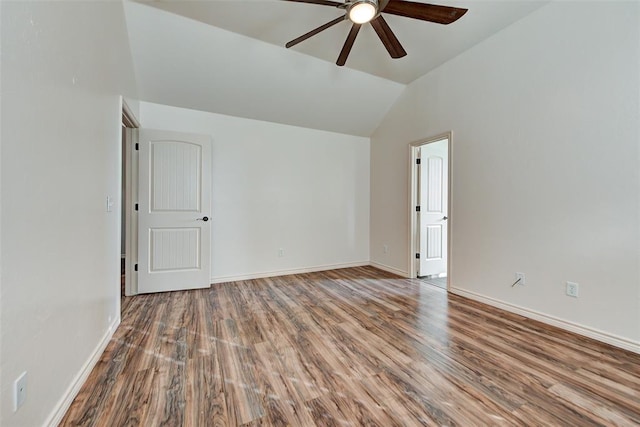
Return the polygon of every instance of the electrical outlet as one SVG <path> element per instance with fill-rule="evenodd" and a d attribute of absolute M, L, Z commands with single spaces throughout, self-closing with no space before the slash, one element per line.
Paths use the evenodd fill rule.
<path fill-rule="evenodd" d="M 284 255 L 284 250 L 283 248 L 279 248 L 278 253 L 278 257 L 283 257 Z"/>
<path fill-rule="evenodd" d="M 520 272 L 516 272 L 515 274 L 516 282 L 517 284 L 522 286 L 526 285 L 526 281 L 525 274 Z"/>
<path fill-rule="evenodd" d="M 574 282 L 566 282 L 566 295 L 577 298 L 579 295 L 579 284 Z"/>
<path fill-rule="evenodd" d="M 390 253 L 389 252 L 388 245 L 384 244 L 386 245 L 383 245 L 383 252 L 386 254 Z"/>
<path fill-rule="evenodd" d="M 25 370 L 14 382 L 14 412 L 18 410 L 24 403 L 26 399 L 27 391 L 27 373 Z"/>

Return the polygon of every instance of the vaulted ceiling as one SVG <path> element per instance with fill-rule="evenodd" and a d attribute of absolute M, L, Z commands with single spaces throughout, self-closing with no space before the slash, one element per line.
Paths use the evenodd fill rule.
<path fill-rule="evenodd" d="M 343 14 L 337 8 L 276 0 L 175 1 L 125 2 L 125 9 L 131 47 L 140 96 L 142 100 L 230 115 L 363 136 L 370 136 L 407 84 L 542 6 L 544 1 L 504 1 L 442 0 L 435 3 L 470 9 L 461 19 L 447 26 L 390 15 L 385 18 L 408 53 L 403 59 L 391 59 L 372 28 L 365 24 L 358 37 L 344 68 L 334 65 L 350 27 L 348 22 L 341 23 L 289 49 L 284 48 L 285 43 Z"/>

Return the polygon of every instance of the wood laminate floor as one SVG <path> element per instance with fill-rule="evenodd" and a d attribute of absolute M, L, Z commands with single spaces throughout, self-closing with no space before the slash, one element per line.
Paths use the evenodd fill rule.
<path fill-rule="evenodd" d="M 373 268 L 366 267 L 214 285 L 204 290 L 125 297 L 122 322 L 99 362 L 63 419 L 61 426 L 285 426 L 405 426 L 442 425 L 452 426 L 525 425 L 551 426 L 640 425 L 640 356 L 453 295 L 417 280 L 402 279 Z"/>
<path fill-rule="evenodd" d="M 419 279 L 426 283 L 443 289 L 447 289 L 447 278 L 445 277 L 420 277 Z"/>

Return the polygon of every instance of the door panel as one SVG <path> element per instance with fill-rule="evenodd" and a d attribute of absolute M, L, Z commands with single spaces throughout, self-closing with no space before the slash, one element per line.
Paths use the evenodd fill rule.
<path fill-rule="evenodd" d="M 139 209 L 138 292 L 143 293 L 202 288 L 210 286 L 210 221 L 202 220 L 210 215 L 211 151 L 209 136 L 140 129 L 139 142 Z"/>
<path fill-rule="evenodd" d="M 201 190 L 200 185 L 202 157 L 202 147 L 196 144 L 179 141 L 158 141 L 151 144 L 151 157 L 152 177 L 150 184 L 152 188 L 151 195 L 151 212 L 158 212 L 185 211 L 200 212 L 200 198 Z"/>
<path fill-rule="evenodd" d="M 421 207 L 419 215 L 419 224 L 420 230 L 419 237 L 420 247 L 419 276 L 425 276 L 447 274 L 447 237 L 448 229 L 447 225 L 448 207 L 448 139 L 427 144 L 420 148 L 419 191 L 419 203 Z"/>
<path fill-rule="evenodd" d="M 426 253 L 425 259 L 428 261 L 437 260 L 441 259 L 443 254 L 442 251 L 443 242 L 442 241 L 442 225 L 429 225 L 425 227 L 426 231 L 426 249 L 425 253 Z"/>
<path fill-rule="evenodd" d="M 200 228 L 152 228 L 150 231 L 150 272 L 187 270 L 200 268 Z"/>
<path fill-rule="evenodd" d="M 429 157 L 426 159 L 427 163 L 427 174 L 425 174 L 427 178 L 426 185 L 427 213 L 436 213 L 438 214 L 443 213 L 443 157 Z"/>

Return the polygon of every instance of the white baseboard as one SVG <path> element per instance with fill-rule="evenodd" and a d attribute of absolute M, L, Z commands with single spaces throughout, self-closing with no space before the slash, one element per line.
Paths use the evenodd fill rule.
<path fill-rule="evenodd" d="M 64 416 L 91 372 L 99 360 L 111 339 L 121 320 L 119 314 L 103 336 L 90 357 L 85 363 L 63 395 L 50 415 L 44 424 L 45 426 L 54 427 L 58 426 Z"/>
<path fill-rule="evenodd" d="M 539 312 L 482 295 L 459 288 L 451 288 L 449 291 L 454 294 L 464 297 L 526 317 L 571 332 L 620 348 L 636 353 L 640 354 L 640 343 L 632 340 L 582 325 Z"/>
<path fill-rule="evenodd" d="M 397 269 L 393 267 L 383 264 L 375 262 L 370 262 L 369 265 L 378 269 L 402 276 L 404 278 L 408 278 L 409 274 L 405 271 Z"/>
<path fill-rule="evenodd" d="M 368 261 L 338 264 L 325 265 L 287 270 L 272 271 L 233 276 L 229 276 L 215 277 L 211 278 L 211 284 L 215 284 L 220 283 L 264 278 L 308 273 L 331 270 L 344 268 L 361 267 L 371 265 Z"/>

